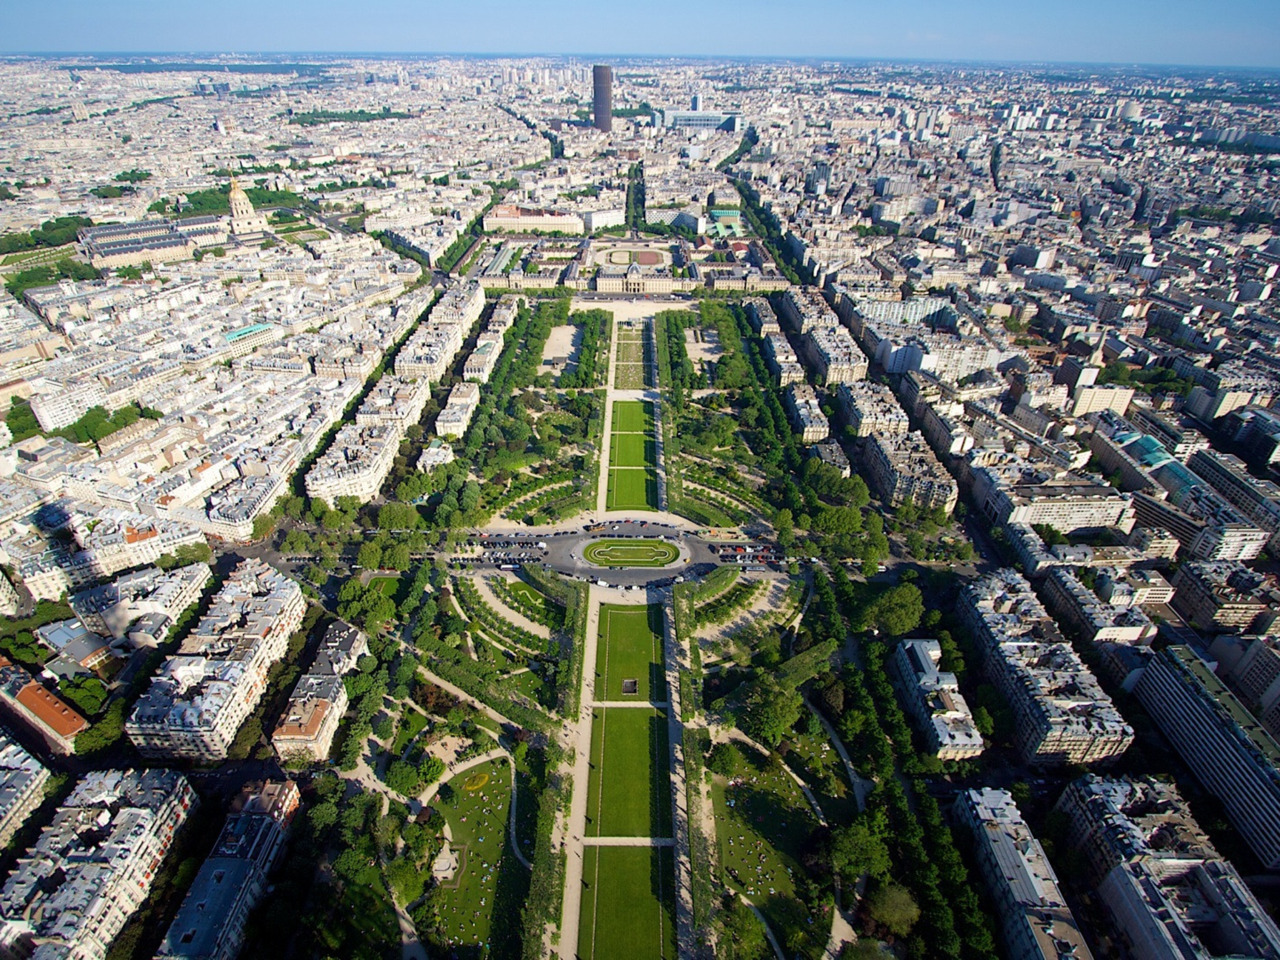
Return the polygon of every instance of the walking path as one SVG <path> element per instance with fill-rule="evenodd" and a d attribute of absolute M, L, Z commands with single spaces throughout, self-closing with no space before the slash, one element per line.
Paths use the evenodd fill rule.
<path fill-rule="evenodd" d="M 419 667 L 420 671 L 427 680 L 444 690 L 456 698 L 471 705 L 503 726 L 518 727 L 518 725 L 470 694 L 424 667 Z"/>
<path fill-rule="evenodd" d="M 392 892 L 391 899 L 401 937 L 401 960 L 428 960 L 428 955 L 420 939 L 413 922 L 406 909 Z M 389 804 L 389 798 L 384 792 L 380 797 L 380 815 L 385 817 Z M 386 860 L 383 851 L 379 849 L 379 862 L 385 874 Z"/>
<path fill-rule="evenodd" d="M 638 700 L 636 701 L 592 701 L 591 706 L 595 708 L 638 708 L 667 710 L 670 706 L 669 701 L 656 701 Z"/>
<path fill-rule="evenodd" d="M 667 711 L 668 717 L 671 786 L 673 801 L 673 830 L 676 849 L 675 858 L 677 954 L 682 957 L 691 957 L 695 951 L 696 940 L 693 922 L 692 871 L 691 863 L 688 798 L 684 755 L 684 728 L 682 720 L 680 677 L 690 669 L 686 650 L 677 642 L 672 611 L 671 591 L 662 591 L 665 595 L 662 605 L 663 621 L 664 660 L 670 705 Z"/>
<path fill-rule="evenodd" d="M 587 786 L 590 770 L 591 724 L 601 600 L 600 591 L 592 584 L 588 596 L 588 620 L 583 655 L 582 692 L 578 717 L 566 726 L 569 742 L 574 754 L 571 782 L 573 787 L 568 818 L 561 835 L 561 844 L 566 853 L 565 884 L 557 955 L 564 960 L 576 960 L 578 943 L 583 881 L 583 852 L 587 813 Z"/>
<path fill-rule="evenodd" d="M 766 936 L 774 952 L 776 960 L 786 960 L 786 956 L 783 951 L 781 946 L 763 914 L 755 904 L 743 894 L 739 893 L 738 896 L 743 900 L 756 916 L 759 921 L 765 930 Z"/>
<path fill-rule="evenodd" d="M 863 779 L 857 772 L 852 763 L 845 747 L 834 729 L 822 713 L 806 700 L 805 705 L 818 720 L 823 727 L 828 738 L 835 748 L 844 766 L 851 785 L 853 789 L 859 812 L 865 810 L 865 802 L 867 793 L 876 786 L 875 782 Z"/>

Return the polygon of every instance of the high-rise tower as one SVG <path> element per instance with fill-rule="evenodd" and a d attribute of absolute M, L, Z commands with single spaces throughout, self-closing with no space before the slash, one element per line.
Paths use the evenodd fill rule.
<path fill-rule="evenodd" d="M 604 65 L 594 65 L 593 70 L 593 112 L 594 126 L 603 132 L 612 132 L 612 71 L 610 66 Z"/>

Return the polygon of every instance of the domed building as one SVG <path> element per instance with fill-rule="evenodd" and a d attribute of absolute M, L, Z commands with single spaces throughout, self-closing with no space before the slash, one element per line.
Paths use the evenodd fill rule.
<path fill-rule="evenodd" d="M 235 178 L 232 177 L 229 196 L 231 219 L 231 235 L 240 240 L 259 239 L 268 233 L 267 217 L 255 210 L 246 193 Z"/>

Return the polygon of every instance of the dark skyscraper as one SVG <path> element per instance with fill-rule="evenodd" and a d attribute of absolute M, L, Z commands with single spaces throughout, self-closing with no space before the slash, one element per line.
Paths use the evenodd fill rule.
<path fill-rule="evenodd" d="M 594 127 L 604 132 L 612 132 L 612 72 L 611 67 L 604 65 L 594 65 L 593 70 L 593 83 L 594 87 L 593 106 Z"/>

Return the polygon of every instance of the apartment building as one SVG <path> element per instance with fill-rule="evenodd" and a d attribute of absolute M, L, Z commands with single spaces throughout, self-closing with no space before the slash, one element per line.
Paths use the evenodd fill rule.
<path fill-rule="evenodd" d="M 789 386 L 784 396 L 787 409 L 792 419 L 793 427 L 804 443 L 815 443 L 826 439 L 830 433 L 829 423 L 821 408 L 814 388 L 805 383 L 797 383 Z"/>
<path fill-rule="evenodd" d="M 1071 626 L 1089 643 L 1118 643 L 1144 645 L 1149 644 L 1157 634 L 1157 627 L 1140 608 L 1131 604 L 1113 605 L 1102 601 L 1100 597 L 1084 585 L 1071 570 L 1065 567 L 1058 567 L 1049 571 L 1042 588 L 1046 605 L 1062 622 Z"/>
<path fill-rule="evenodd" d="M 874 381 L 863 380 L 852 384 L 841 383 L 836 392 L 837 404 L 854 435 L 861 437 L 876 435 L 885 436 L 907 434 L 910 430 L 910 421 L 888 386 Z"/>
<path fill-rule="evenodd" d="M 18 743 L 7 730 L 0 726 L 0 844 L 6 844 L 45 799 L 44 786 L 51 776 L 50 771 Z"/>
<path fill-rule="evenodd" d="M 1210 563 L 1185 562 L 1175 574 L 1172 583 L 1175 593 L 1173 600 L 1174 608 L 1194 626 L 1210 632 L 1258 633 L 1269 629 L 1280 613 L 1280 591 L 1274 580 L 1235 561 L 1218 561 Z"/>
<path fill-rule="evenodd" d="M 1190 557 L 1203 561 L 1236 560 L 1245 561 L 1256 559 L 1266 547 L 1272 535 L 1245 518 L 1244 514 L 1207 486 L 1192 486 L 1182 491 L 1176 504 L 1141 491 L 1133 495 L 1134 509 L 1138 522 L 1144 526 L 1164 528 L 1172 533 Z"/>
<path fill-rule="evenodd" d="M 1251 522 L 1271 534 L 1269 545 L 1273 551 L 1280 549 L 1280 487 L 1269 480 L 1259 479 L 1250 474 L 1243 461 L 1231 454 L 1223 454 L 1205 447 L 1192 453 L 1187 465 L 1211 486 L 1225 499 L 1244 514 Z"/>
<path fill-rule="evenodd" d="M 267 878 L 283 852 L 287 829 L 300 803 L 299 789 L 291 780 L 249 785 L 238 797 L 211 852 L 203 862 L 156 955 L 157 960 L 235 960 L 243 945 L 248 917 L 267 890 Z"/>
<path fill-rule="evenodd" d="M 223 760 L 243 720 L 255 709 L 265 689 L 268 669 L 285 654 L 289 636 L 300 626 L 306 605 L 298 584 L 259 560 L 247 558 L 235 568 L 202 618 L 175 654 L 167 658 L 138 702 L 124 728 L 142 756 L 161 759 Z"/>
<path fill-rule="evenodd" d="M 327 629 L 310 669 L 299 680 L 291 694 L 285 710 L 272 736 L 273 746 L 282 759 L 300 756 L 319 761 L 327 760 L 337 729 L 349 703 L 342 676 L 356 668 L 359 657 L 368 651 L 367 638 L 356 628 L 341 621 L 335 621 Z"/>
<path fill-rule="evenodd" d="M 780 328 L 776 314 L 768 300 L 761 297 L 753 297 L 744 299 L 743 303 L 746 310 L 748 319 L 756 333 L 763 337 L 770 333 L 780 332 Z"/>
<path fill-rule="evenodd" d="M 212 576 L 210 568 L 205 563 L 196 563 L 166 571 L 153 567 L 123 575 L 112 582 L 81 591 L 70 597 L 69 602 L 73 612 L 86 629 L 105 637 L 111 637 L 116 648 L 158 645 L 165 637 L 169 628 L 187 608 L 198 601 Z"/>
<path fill-rule="evenodd" d="M 1024 762 L 1046 765 L 1106 763 L 1125 753 L 1135 735 L 1091 673 L 1063 637 L 1026 581 L 1016 570 L 1005 568 L 966 584 L 961 593 L 957 611 L 978 642 L 986 675 L 1005 695 L 1015 716 L 1015 740 Z"/>
<path fill-rule="evenodd" d="M 794 383 L 802 383 L 806 380 L 804 370 L 785 335 L 779 330 L 773 330 L 763 335 L 763 352 L 766 364 L 777 379 L 779 387 L 785 387 Z"/>
<path fill-rule="evenodd" d="M 959 688 L 958 681 L 954 673 L 939 670 L 941 647 L 937 640 L 903 640 L 895 650 L 894 665 L 904 689 L 907 708 L 932 751 L 942 760 L 958 760 L 979 755 L 984 749 L 983 740 L 974 723 L 972 713 Z"/>
<path fill-rule="evenodd" d="M 1152 779 L 1109 779 L 1088 775 L 1070 783 L 1055 807 L 1067 820 L 1072 848 L 1084 855 L 1100 901 L 1110 913 L 1120 939 L 1130 956 L 1147 960 L 1170 957 L 1209 960 L 1223 955 L 1280 958 L 1280 932 L 1234 867 L 1219 855 L 1192 815 L 1189 807 L 1173 785 Z"/>
<path fill-rule="evenodd" d="M 965 790 L 956 800 L 955 811 L 958 822 L 973 835 L 979 870 L 993 898 L 1009 960 L 1061 960 L 1066 957 L 1089 960 L 1093 957 L 1059 886 L 1057 876 L 1038 840 L 1027 825 L 1008 791 L 986 788 Z"/>
<path fill-rule="evenodd" d="M 88 727 L 88 722 L 66 703 L 34 679 L 27 670 L 0 655 L 0 709 L 40 737 L 52 751 L 67 756 L 74 754 L 74 742 L 77 735 Z"/>
<path fill-rule="evenodd" d="M 1223 804 L 1228 819 L 1267 870 L 1280 869 L 1280 746 L 1198 655 L 1187 646 L 1170 646 L 1159 652 L 1148 665 L 1134 690 L 1139 700 L 1202 785 Z"/>
<path fill-rule="evenodd" d="M 954 509 L 958 499 L 958 487 L 949 473 L 937 459 L 919 431 L 902 434 L 872 434 L 864 447 L 866 471 L 872 487 L 880 497 L 894 507 L 910 501 L 925 509 L 940 508 L 948 514 Z"/>
<path fill-rule="evenodd" d="M 987 466 L 975 467 L 972 473 L 975 498 L 986 516 L 994 522 L 1002 524 L 1019 523 L 1031 526 L 1046 524 L 1064 533 L 1080 530 L 1116 527 L 1127 533 L 1134 525 L 1133 496 L 1073 474 L 1055 476 L 1028 463 L 1026 468 L 998 469 Z"/>
<path fill-rule="evenodd" d="M 321 500 L 332 507 L 339 496 L 353 496 L 366 503 L 377 495 L 394 462 L 403 433 L 393 425 L 381 424 L 365 427 L 348 424 L 341 428 L 328 449 L 312 466 L 304 479 L 308 497 Z"/>
<path fill-rule="evenodd" d="M 445 406 L 436 417 L 435 432 L 438 436 L 459 438 L 463 437 L 480 403 L 481 395 L 480 384 L 466 381 L 455 384 L 451 390 Z"/>
<path fill-rule="evenodd" d="M 31 848 L 22 856 L 0 891 L 0 950 L 8 957 L 64 957 L 70 960 L 104 960 L 124 925 L 147 898 L 158 869 L 197 798 L 190 784 L 180 773 L 169 769 L 94 771 L 84 776 Z"/>
<path fill-rule="evenodd" d="M 812 326 L 803 337 L 804 347 L 811 366 L 821 383 L 825 385 L 854 383 L 865 378 L 868 368 L 867 360 L 843 325 Z"/>

